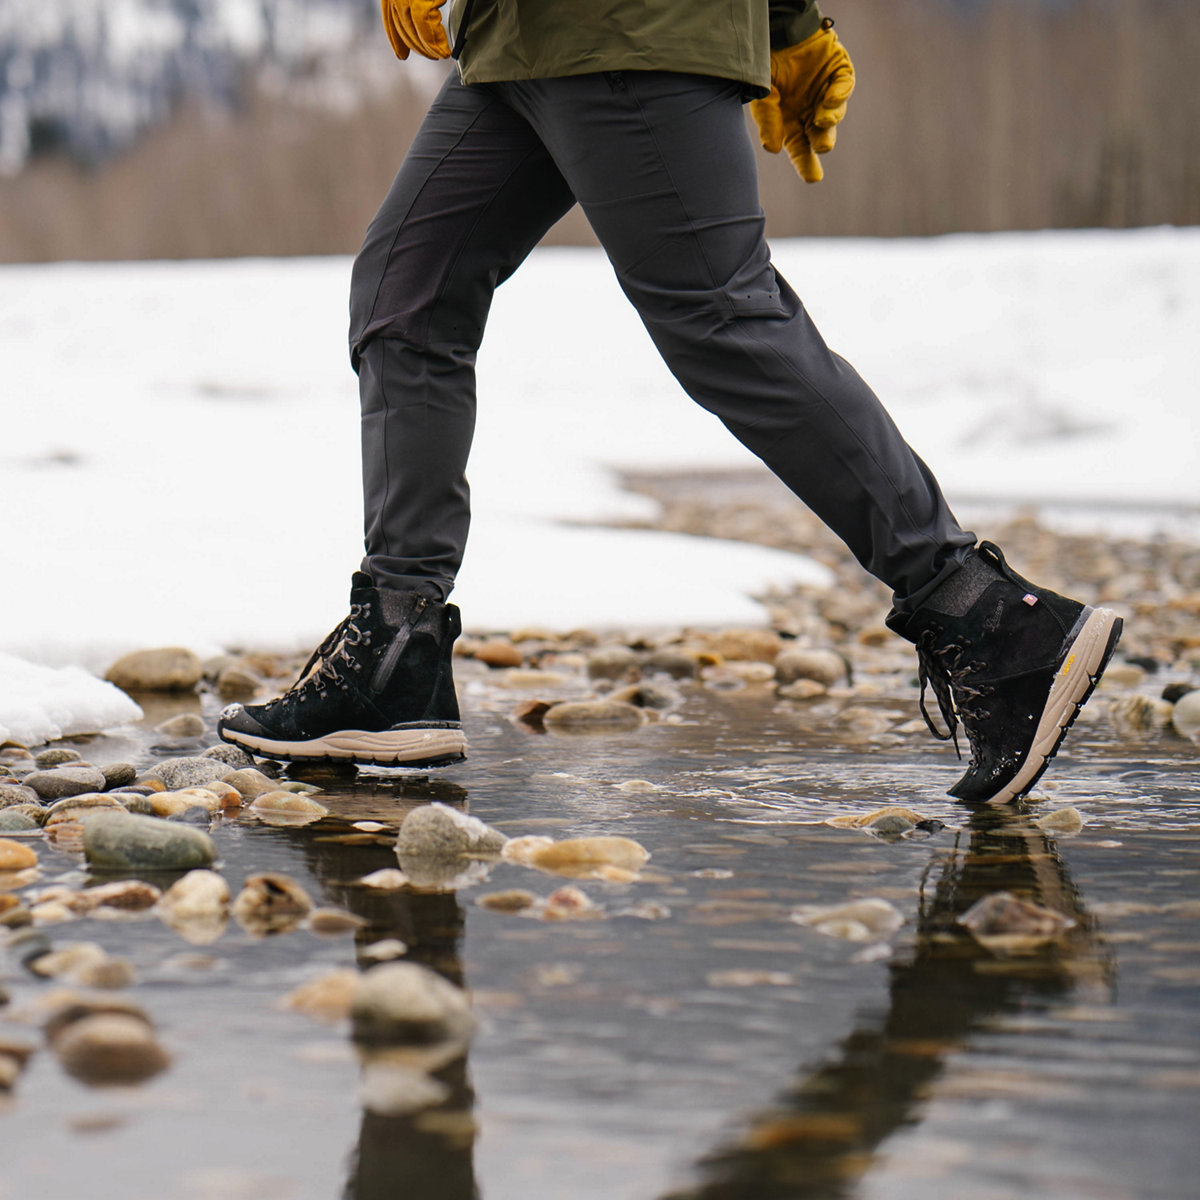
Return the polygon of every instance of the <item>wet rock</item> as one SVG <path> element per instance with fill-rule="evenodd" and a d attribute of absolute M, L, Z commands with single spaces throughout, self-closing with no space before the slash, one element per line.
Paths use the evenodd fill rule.
<path fill-rule="evenodd" d="M 811 700 L 828 694 L 828 689 L 826 685 L 815 680 L 804 678 L 800 678 L 791 683 L 778 686 L 776 694 L 783 699 L 801 701 Z"/>
<path fill-rule="evenodd" d="M 366 1111 L 382 1117 L 401 1117 L 442 1103 L 452 1094 L 446 1085 L 417 1069 L 389 1062 L 369 1062 L 364 1068 L 360 1082 L 358 1097 L 361 1104 Z"/>
<path fill-rule="evenodd" d="M 479 897 L 476 902 L 478 906 L 492 911 L 513 913 L 531 908 L 537 902 L 537 897 L 531 892 L 521 889 L 509 889 L 486 894 Z"/>
<path fill-rule="evenodd" d="M 208 793 L 216 798 L 218 810 L 231 810 L 240 808 L 243 803 L 243 797 L 237 789 L 231 786 L 223 779 L 210 782 L 197 789 L 185 789 L 190 793 Z"/>
<path fill-rule="evenodd" d="M 831 817 L 825 823 L 831 826 L 841 828 L 869 828 L 878 833 L 886 834 L 907 832 L 918 826 L 924 819 L 920 813 L 902 806 L 886 806 L 866 813 Z"/>
<path fill-rule="evenodd" d="M 76 750 L 65 747 L 51 747 L 41 751 L 33 757 L 37 769 L 46 770 L 68 764 L 78 764 L 83 762 L 83 756 Z"/>
<path fill-rule="evenodd" d="M 541 908 L 541 917 L 546 920 L 564 920 L 601 915 L 598 907 L 587 895 L 578 888 L 569 885 L 557 889 L 548 896 Z"/>
<path fill-rule="evenodd" d="M 223 701 L 243 701 L 253 699 L 264 687 L 265 683 L 258 673 L 241 660 L 236 660 L 223 667 L 217 678 L 217 691 Z"/>
<path fill-rule="evenodd" d="M 224 776 L 221 782 L 227 783 L 236 789 L 244 799 L 253 800 L 262 795 L 279 790 L 278 781 L 271 779 L 259 770 L 252 768 L 243 768 Z"/>
<path fill-rule="evenodd" d="M 825 935 L 862 943 L 879 940 L 895 932 L 904 923 L 904 917 L 894 905 L 882 898 L 868 898 L 832 906 L 803 906 L 791 913 L 791 919 L 799 924 L 808 926 Z"/>
<path fill-rule="evenodd" d="M 615 915 L 643 920 L 661 920 L 668 919 L 671 915 L 671 909 L 666 905 L 654 900 L 644 900 L 619 910 Z"/>
<path fill-rule="evenodd" d="M 226 881 L 216 872 L 199 869 L 188 872 L 169 887 L 159 900 L 156 911 L 161 920 L 191 944 L 198 945 L 209 945 L 220 937 L 226 928 L 229 908 L 230 892 Z"/>
<path fill-rule="evenodd" d="M 1190 691 L 1178 699 L 1174 705 L 1171 717 L 1174 728 L 1181 736 L 1194 740 L 1200 740 L 1200 691 Z"/>
<path fill-rule="evenodd" d="M 408 946 L 397 938 L 384 938 L 359 949 L 359 958 L 367 962 L 388 962 L 404 956 L 408 951 Z"/>
<path fill-rule="evenodd" d="M 352 999 L 351 1010 L 354 1041 L 368 1046 L 399 1045 L 434 1046 L 465 1047 L 475 1024 L 467 999 L 462 991 L 426 967 L 408 962 L 383 964 L 367 971 L 360 977 Z"/>
<path fill-rule="evenodd" d="M 287 791 L 278 790 L 258 795 L 250 805 L 251 811 L 265 823 L 283 825 L 305 825 L 313 823 L 328 815 L 329 811 L 327 807 L 305 795 Z"/>
<path fill-rule="evenodd" d="M 233 917 L 246 932 L 261 936 L 293 930 L 298 927 L 313 907 L 310 897 L 296 881 L 285 875 L 276 873 L 263 873 L 247 877 L 241 891 L 234 901 L 231 910 Z"/>
<path fill-rule="evenodd" d="M 858 740 L 870 740 L 890 731 L 893 721 L 893 715 L 880 710 L 859 705 L 851 705 L 841 710 L 834 718 L 834 722 L 847 738 Z"/>
<path fill-rule="evenodd" d="M 217 759 L 203 756 L 170 758 L 156 764 L 146 774 L 146 779 L 158 779 L 167 790 L 175 791 L 200 786 L 211 781 L 222 779 L 233 773 L 233 767 Z"/>
<path fill-rule="evenodd" d="M 630 779 L 622 782 L 616 785 L 617 790 L 628 793 L 648 793 L 660 791 L 658 785 L 643 779 Z"/>
<path fill-rule="evenodd" d="M 132 652 L 121 657 L 110 667 L 105 678 L 123 691 L 187 691 L 193 689 L 203 676 L 203 667 L 199 658 L 191 651 L 183 648 L 170 647 Z"/>
<path fill-rule="evenodd" d="M 633 705 L 609 700 L 590 700 L 586 701 L 569 701 L 553 705 L 545 714 L 543 720 L 547 730 L 560 733 L 608 733 L 630 731 L 641 727 L 645 722 L 643 711 Z"/>
<path fill-rule="evenodd" d="M 24 785 L 0 782 L 0 810 L 12 806 L 40 803 L 40 797 L 34 789 Z"/>
<path fill-rule="evenodd" d="M 186 869 L 210 865 L 216 858 L 216 846 L 206 832 L 152 817 L 105 811 L 88 816 L 83 823 L 83 848 L 89 864 L 97 869 Z"/>
<path fill-rule="evenodd" d="M 499 680 L 506 687 L 517 690 L 551 689 L 561 687 L 569 682 L 568 677 L 560 673 L 546 670 L 511 668 L 506 670 Z"/>
<path fill-rule="evenodd" d="M 1077 924 L 1074 919 L 1055 911 L 1019 898 L 1009 892 L 997 892 L 983 898 L 958 918 L 958 923 L 964 926 L 983 947 L 996 954 L 1017 956 L 1035 954 L 1048 944 L 1056 941 Z"/>
<path fill-rule="evenodd" d="M 775 678 L 780 685 L 788 685 L 801 678 L 808 679 L 830 686 L 848 678 L 847 664 L 841 655 L 832 650 L 795 647 L 790 647 L 781 651 L 775 660 Z"/>
<path fill-rule="evenodd" d="M 1192 684 L 1176 682 L 1164 686 L 1160 697 L 1169 703 L 1176 704 L 1185 696 L 1197 690 Z"/>
<path fill-rule="evenodd" d="M 675 679 L 684 680 L 697 678 L 701 668 L 700 658 L 695 652 L 674 647 L 663 647 L 649 654 L 645 661 L 644 668 L 647 673 L 665 674 Z"/>
<path fill-rule="evenodd" d="M 638 670 L 638 657 L 629 647 L 622 645 L 609 645 L 597 649 L 587 657 L 586 670 L 589 678 L 595 680 L 620 680 L 635 677 Z"/>
<path fill-rule="evenodd" d="M 141 1083 L 159 1074 L 170 1065 L 170 1057 L 159 1042 L 152 1027 L 140 1017 L 119 1013 L 98 1013 L 72 1022 L 56 1036 L 51 1045 L 65 1071 L 78 1080 L 94 1086 Z"/>
<path fill-rule="evenodd" d="M 82 969 L 104 962 L 108 957 L 106 951 L 95 942 L 77 942 L 68 944 L 52 949 L 28 962 L 28 968 L 35 974 L 44 978 L 64 979 L 79 982 L 79 974 Z"/>
<path fill-rule="evenodd" d="M 52 804 L 45 811 L 45 824 L 49 830 L 63 823 L 78 822 L 87 816 L 99 811 L 123 811 L 124 807 L 116 796 L 111 793 L 96 792 L 67 797 Z"/>
<path fill-rule="evenodd" d="M 249 754 L 239 747 L 231 744 L 224 743 L 208 748 L 202 753 L 201 757 L 215 760 L 235 768 L 253 767 L 255 761 Z"/>
<path fill-rule="evenodd" d="M 7 839 L 0 839 L 0 872 L 20 871 L 37 866 L 39 860 L 36 851 L 31 847 L 22 843 Z"/>
<path fill-rule="evenodd" d="M 1083 828 L 1084 822 L 1082 815 L 1075 807 L 1068 807 L 1047 814 L 1034 820 L 1034 824 L 1039 828 L 1047 832 L 1058 834 L 1076 834 Z"/>
<path fill-rule="evenodd" d="M 405 817 L 400 827 L 396 847 L 403 869 L 409 873 L 410 860 L 425 859 L 452 860 L 493 859 L 499 855 L 508 839 L 501 833 L 477 819 L 442 803 L 433 803 L 413 808 Z"/>
<path fill-rule="evenodd" d="M 1159 734 L 1172 722 L 1174 706 L 1156 697 L 1148 697 L 1137 693 L 1118 697 L 1112 701 L 1109 711 L 1111 723 L 1119 735 L 1130 740 L 1144 740 Z"/>
<path fill-rule="evenodd" d="M 283 1009 L 298 1012 L 314 1020 L 332 1024 L 349 1019 L 353 998 L 361 977 L 359 972 L 351 969 L 340 969 L 329 972 L 298 987 L 282 999 L 280 1005 Z"/>
<path fill-rule="evenodd" d="M 20 811 L 20 807 L 14 806 L 7 808 L 0 808 L 0 834 L 9 833 L 22 833 L 36 831 L 39 827 L 37 820 L 27 813 Z"/>
<path fill-rule="evenodd" d="M 1103 682 L 1107 689 L 1115 687 L 1136 687 L 1145 679 L 1147 672 L 1142 666 L 1127 661 L 1123 662 L 1111 662 L 1104 673 Z"/>
<path fill-rule="evenodd" d="M 473 658 L 495 668 L 509 668 L 522 666 L 524 659 L 521 649 L 504 639 L 493 639 L 478 643 L 474 648 Z"/>
<path fill-rule="evenodd" d="M 109 791 L 121 788 L 134 783 L 137 777 L 137 770 L 134 765 L 126 762 L 118 762 L 106 765 L 101 768 L 104 778 L 104 790 Z"/>
<path fill-rule="evenodd" d="M 358 882 L 363 886 L 381 890 L 397 890 L 410 884 L 408 878 L 401 870 L 394 868 L 382 868 L 360 878 Z"/>
<path fill-rule="evenodd" d="M 29 1060 L 36 1048 L 31 1042 L 4 1031 L 0 1031 L 0 1094 L 11 1092 Z"/>
<path fill-rule="evenodd" d="M 307 927 L 312 933 L 323 936 L 335 936 L 356 931 L 365 927 L 367 923 L 364 919 L 348 911 L 332 907 L 313 908 L 307 919 Z"/>
<path fill-rule="evenodd" d="M 88 766 L 72 766 L 68 765 L 47 770 L 34 771 L 24 777 L 23 785 L 34 790 L 43 801 L 53 801 L 61 798 L 101 791 L 105 788 L 105 777 L 100 769 Z"/>
<path fill-rule="evenodd" d="M 676 689 L 648 680 L 644 680 L 614 691 L 607 699 L 617 703 L 630 704 L 638 708 L 660 711 L 668 711 L 677 707 L 682 703 L 683 697 Z"/>
<path fill-rule="evenodd" d="M 135 969 L 128 959 L 113 957 L 107 957 L 99 962 L 82 967 L 74 977 L 79 984 L 88 988 L 118 990 L 133 986 L 137 981 Z"/>
<path fill-rule="evenodd" d="M 598 836 L 555 841 L 541 837 L 514 839 L 505 846 L 503 855 L 506 859 L 549 872 L 577 878 L 613 878 L 613 871 L 636 873 L 650 857 L 649 852 L 640 843 L 624 837 Z"/>
<path fill-rule="evenodd" d="M 155 732 L 166 737 L 181 739 L 194 739 L 204 736 L 206 728 L 203 718 L 194 713 L 181 713 L 162 722 L 155 727 Z"/>
<path fill-rule="evenodd" d="M 726 629 L 705 638 L 704 642 L 708 649 L 728 662 L 748 662 L 773 663 L 785 644 L 779 634 L 770 629 Z"/>
<path fill-rule="evenodd" d="M 537 699 L 524 702 L 513 711 L 513 719 L 518 723 L 539 733 L 545 733 L 544 721 L 545 715 L 553 705 L 552 702 Z"/>
<path fill-rule="evenodd" d="M 709 972 L 706 977 L 707 986 L 714 988 L 724 988 L 731 987 L 740 988 L 770 986 L 790 986 L 794 981 L 793 976 L 785 972 L 766 970 L 742 969 L 731 969 Z"/>

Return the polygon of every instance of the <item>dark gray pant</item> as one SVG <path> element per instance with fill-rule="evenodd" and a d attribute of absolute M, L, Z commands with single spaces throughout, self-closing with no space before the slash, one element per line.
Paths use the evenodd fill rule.
<path fill-rule="evenodd" d="M 495 287 L 515 270 L 552 224 L 578 200 L 665 362 L 689 395 L 714 414 L 842 538 L 865 568 L 893 588 L 898 608 L 911 609 L 956 568 L 975 538 L 958 526 L 929 470 L 907 445 L 878 400 L 849 364 L 829 350 L 795 294 L 771 265 L 739 84 L 724 80 L 659 72 L 627 72 L 467 86 L 452 77 L 441 90 L 365 239 L 354 267 L 351 295 L 351 353 L 361 381 L 366 570 L 382 586 L 411 587 L 445 598 L 461 563 L 470 520 L 465 473 L 475 415 L 474 364 Z"/>

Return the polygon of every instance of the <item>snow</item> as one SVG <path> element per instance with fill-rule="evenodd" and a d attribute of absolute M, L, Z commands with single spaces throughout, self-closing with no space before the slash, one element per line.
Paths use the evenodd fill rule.
<path fill-rule="evenodd" d="M 122 651 L 178 643 L 204 654 L 231 647 L 306 650 L 344 615 L 349 575 L 361 555 L 356 387 L 345 346 L 348 259 L 0 267 L 0 372 L 8 402 L 0 454 L 0 523 L 9 570 L 0 604 L 0 650 L 46 666 L 80 665 L 100 674 Z M 1200 229 L 1032 234 L 893 241 L 785 241 L 774 246 L 776 262 L 805 300 L 829 342 L 865 374 L 956 503 L 1053 501 L 1102 524 L 1131 509 L 1195 529 L 1199 503 L 1195 380 L 1200 377 Z M 707 539 L 564 524 L 646 516 L 648 502 L 620 491 L 613 468 L 733 467 L 754 462 L 716 420 L 689 402 L 664 367 L 597 250 L 541 249 L 498 293 L 478 367 L 480 408 L 471 472 L 476 518 L 456 596 L 468 629 L 760 623 L 763 610 L 748 597 L 774 583 L 825 578 L 823 570 L 803 557 Z M 0 659 L 0 694 L 41 692 Z"/>

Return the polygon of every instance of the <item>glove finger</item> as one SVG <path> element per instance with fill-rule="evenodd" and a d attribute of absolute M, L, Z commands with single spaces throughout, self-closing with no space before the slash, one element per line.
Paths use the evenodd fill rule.
<path fill-rule="evenodd" d="M 381 9 L 384 28 L 390 44 L 397 58 L 401 60 L 407 59 L 409 52 L 409 48 L 400 37 L 395 28 L 392 10 L 392 0 L 381 0 Z"/>
<path fill-rule="evenodd" d="M 854 89 L 855 81 L 852 73 L 838 74 L 823 92 L 815 108 L 813 124 L 818 127 L 834 126 L 844 118 L 848 101 Z"/>
<path fill-rule="evenodd" d="M 751 102 L 751 113 L 757 125 L 762 146 L 769 152 L 776 154 L 782 150 L 784 142 L 784 123 L 780 100 L 780 94 L 777 88 L 773 88 L 768 96 Z"/>
<path fill-rule="evenodd" d="M 809 143 L 814 153 L 819 154 L 826 154 L 834 148 L 837 134 L 836 126 L 831 126 L 827 128 L 816 128 L 810 131 L 808 137 Z"/>
<path fill-rule="evenodd" d="M 785 145 L 791 162 L 803 180 L 810 183 L 820 181 L 823 177 L 824 172 L 813 150 L 808 137 L 802 129 L 789 134 L 785 140 Z"/>
<path fill-rule="evenodd" d="M 439 11 L 446 0 L 415 0 L 413 5 L 416 27 L 421 37 L 420 52 L 427 57 L 436 59 L 450 57 L 450 47 Z"/>

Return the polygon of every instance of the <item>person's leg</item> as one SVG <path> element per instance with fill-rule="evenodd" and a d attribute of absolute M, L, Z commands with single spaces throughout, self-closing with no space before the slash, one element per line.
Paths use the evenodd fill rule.
<path fill-rule="evenodd" d="M 773 268 L 766 243 L 754 158 L 744 125 L 740 87 L 729 81 L 657 72 L 627 72 L 503 85 L 501 91 L 536 127 L 584 209 L 626 292 L 673 373 L 691 396 L 718 417 L 839 535 L 866 569 L 893 588 L 898 606 L 914 605 L 956 567 L 976 539 L 959 527 L 931 473 L 905 442 L 879 400 L 848 363 L 829 350 L 795 293 Z"/>
<path fill-rule="evenodd" d="M 221 737 L 261 756 L 296 760 L 337 759 L 386 765 L 431 766 L 462 759 L 465 746 L 451 669 L 452 645 L 462 626 L 456 605 L 445 603 L 462 557 L 469 517 L 465 469 L 475 420 L 474 362 L 495 287 L 515 269 L 552 223 L 574 202 L 563 178 L 529 126 L 485 88 L 468 88 L 451 78 L 434 104 L 354 263 L 351 302 L 351 355 L 361 381 L 366 558 L 352 581 L 349 615 L 317 649 L 294 687 L 268 704 L 226 709 L 217 727 Z"/>
<path fill-rule="evenodd" d="M 535 133 L 486 87 L 466 87 L 452 77 L 437 98 L 367 234 L 354 266 L 351 289 L 351 355 L 361 383 L 365 556 L 362 567 L 380 586 L 414 589 L 441 601 L 449 594 L 462 559 L 469 523 L 469 495 L 465 473 L 475 420 L 475 362 L 495 287 L 514 271 L 550 226 L 574 204 L 574 197 Z"/>
<path fill-rule="evenodd" d="M 669 366 L 689 394 L 720 419 L 842 537 L 861 563 L 895 591 L 889 626 L 918 645 L 922 678 L 932 681 L 948 722 L 960 716 L 972 746 L 971 764 L 952 794 L 971 801 L 1019 797 L 1036 781 L 1104 669 L 1121 629 L 1120 618 L 1041 589 L 1012 572 L 994 547 L 974 548 L 975 536 L 960 529 L 928 468 L 909 448 L 878 400 L 849 364 L 828 349 L 795 294 L 771 266 L 757 194 L 756 172 L 735 83 L 666 73 L 627 73 L 503 85 L 501 92 L 536 128 L 587 214 L 625 290 Z"/>

